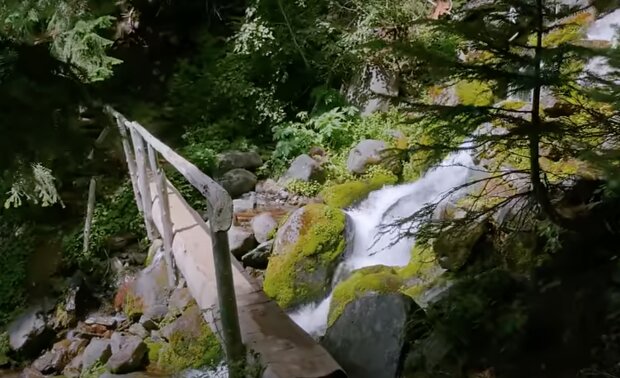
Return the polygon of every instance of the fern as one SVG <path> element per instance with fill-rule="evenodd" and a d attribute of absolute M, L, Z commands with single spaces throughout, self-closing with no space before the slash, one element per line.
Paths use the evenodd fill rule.
<path fill-rule="evenodd" d="M 35 204 L 39 204 L 43 207 L 47 207 L 58 203 L 64 206 L 56 189 L 55 183 L 55 179 L 50 169 L 45 167 L 39 163 L 35 163 L 31 165 L 31 176 L 24 176 L 20 171 L 17 175 L 10 189 L 7 193 L 8 197 L 4 204 L 4 208 L 20 207 L 24 201 L 31 202 Z"/>

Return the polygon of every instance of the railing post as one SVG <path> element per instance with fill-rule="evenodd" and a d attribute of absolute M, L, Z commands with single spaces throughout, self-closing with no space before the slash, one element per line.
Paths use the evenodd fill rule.
<path fill-rule="evenodd" d="M 134 129 L 130 124 L 128 126 L 133 144 L 137 165 L 137 170 L 138 188 L 141 195 L 142 201 L 143 212 L 145 220 L 145 225 L 148 237 L 150 241 L 154 241 L 156 237 L 156 233 L 152 216 L 152 198 L 150 194 L 150 189 L 148 183 L 148 179 L 146 161 L 146 154 L 144 150 L 144 139 Z"/>
<path fill-rule="evenodd" d="M 120 118 L 121 116 L 115 113 L 112 113 L 116 121 L 119 131 L 120 135 L 125 157 L 127 164 L 134 195 L 139 212 L 143 213 L 143 207 L 142 200 L 140 192 L 138 188 L 137 177 L 137 171 L 135 158 L 131 147 L 129 143 L 129 137 L 127 131 L 127 127 L 124 120 Z"/>
<path fill-rule="evenodd" d="M 244 374 L 245 356 L 245 348 L 242 341 L 239 323 L 238 314 L 231 262 L 227 231 L 218 231 L 214 230 L 212 225 L 211 231 L 218 297 L 225 349 L 229 373 L 229 378 L 243 378 Z"/>
<path fill-rule="evenodd" d="M 176 277 L 173 262 L 172 254 L 173 232 L 168 196 L 168 189 L 166 177 L 162 168 L 158 166 L 157 159 L 157 154 L 150 144 L 147 143 L 147 147 L 149 162 L 151 170 L 155 176 L 155 180 L 159 202 L 163 232 L 162 239 L 163 237 L 164 258 L 166 262 L 169 282 L 172 288 L 176 285 Z"/>

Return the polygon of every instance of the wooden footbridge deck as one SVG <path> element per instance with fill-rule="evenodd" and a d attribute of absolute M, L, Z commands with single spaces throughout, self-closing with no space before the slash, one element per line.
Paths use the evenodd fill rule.
<path fill-rule="evenodd" d="M 232 222 L 232 201 L 227 192 L 213 180 L 152 135 L 138 123 L 129 121 L 121 114 L 108 107 L 107 112 L 112 115 L 118 125 L 138 207 L 144 216 L 148 237 L 153 241 L 161 238 L 170 282 L 176 282 L 177 272 L 183 276 L 191 293 L 202 310 L 207 321 L 224 346 L 229 366 L 238 366 L 250 353 L 255 354 L 264 370 L 262 374 L 263 378 L 319 378 L 346 377 L 345 373 L 329 353 L 292 321 L 278 305 L 264 294 L 259 284 L 247 274 L 237 261 L 230 257 L 227 234 Z M 208 225 L 188 204 L 168 180 L 158 162 L 161 156 L 205 196 L 208 210 Z M 229 369 L 229 376 L 233 378 L 242 377 L 244 373 Z"/>

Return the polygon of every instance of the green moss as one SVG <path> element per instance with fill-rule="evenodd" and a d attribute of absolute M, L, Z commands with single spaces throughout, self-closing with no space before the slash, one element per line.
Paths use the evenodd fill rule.
<path fill-rule="evenodd" d="M 138 317 L 143 314 L 143 308 L 144 306 L 141 298 L 140 298 L 134 294 L 129 290 L 126 294 L 125 299 L 124 297 L 123 311 L 129 319 L 134 319 Z"/>
<path fill-rule="evenodd" d="M 519 110 L 523 108 L 523 107 L 527 105 L 525 102 L 521 101 L 506 101 L 501 103 L 501 108 L 508 110 Z"/>
<path fill-rule="evenodd" d="M 159 357 L 161 349 L 164 347 L 165 343 L 163 342 L 157 342 L 149 338 L 149 339 L 145 340 L 145 344 L 147 345 L 148 351 L 148 359 L 149 363 L 156 363 L 159 361 Z"/>
<path fill-rule="evenodd" d="M 103 375 L 106 371 L 105 364 L 101 363 L 102 362 L 97 362 L 87 370 L 81 372 L 80 374 L 80 378 L 98 378 Z"/>
<path fill-rule="evenodd" d="M 333 292 L 328 318 L 328 325 L 332 325 L 342 314 L 349 303 L 369 292 L 384 293 L 393 293 L 399 291 L 403 283 L 396 270 L 385 266 L 379 265 L 365 268 L 356 271 L 348 278 L 337 285 Z"/>
<path fill-rule="evenodd" d="M 373 191 L 380 189 L 386 185 L 394 185 L 397 181 L 397 177 L 390 172 L 379 171 L 370 171 L 365 180 L 352 181 L 341 184 L 331 186 L 325 189 L 321 192 L 320 196 L 328 206 L 339 208 L 345 208 L 350 206 L 363 199 Z"/>
<path fill-rule="evenodd" d="M 320 298 L 327 289 L 325 281 L 310 285 L 308 280 L 299 279 L 302 274 L 307 276 L 315 273 L 319 270 L 325 270 L 326 275 L 330 277 L 332 272 L 345 249 L 344 231 L 345 227 L 345 215 L 341 210 L 320 204 L 310 204 L 305 207 L 301 216 L 298 240 L 285 247 L 285 251 L 278 251 L 278 254 L 271 257 L 265 276 L 264 285 L 265 293 L 276 300 L 282 308 L 288 308 L 312 299 Z"/>
<path fill-rule="evenodd" d="M 157 364 L 159 368 L 172 373 L 181 371 L 190 368 L 198 368 L 215 366 L 223 359 L 223 352 L 218 340 L 206 323 L 202 323 L 199 335 L 188 335 L 181 332 L 177 332 L 172 334 L 168 343 L 164 343 L 157 347 L 149 348 L 149 358 L 157 356 Z"/>
<path fill-rule="evenodd" d="M 490 85 L 480 81 L 474 80 L 470 81 L 464 80 L 456 84 L 456 93 L 463 105 L 486 106 L 493 104 L 494 100 L 494 96 L 493 91 Z"/>
<path fill-rule="evenodd" d="M 437 260 L 431 247 L 425 244 L 420 244 L 416 243 L 412 248 L 410 261 L 408 265 L 402 268 L 398 269 L 398 274 L 402 279 L 419 278 L 423 278 L 432 270 L 438 267 Z"/>

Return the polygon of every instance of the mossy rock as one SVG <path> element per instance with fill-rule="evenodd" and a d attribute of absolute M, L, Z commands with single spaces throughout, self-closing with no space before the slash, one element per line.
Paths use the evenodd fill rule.
<path fill-rule="evenodd" d="M 493 104 L 495 97 L 492 88 L 489 84 L 476 80 L 464 80 L 456 83 L 456 93 L 463 105 L 482 106 L 488 106 Z"/>
<path fill-rule="evenodd" d="M 439 265 L 438 260 L 434 253 L 432 247 L 426 244 L 417 243 L 412 247 L 410 260 L 407 266 L 398 269 L 398 274 L 402 279 L 407 280 L 411 279 L 422 280 L 431 276 L 435 272 L 442 269 Z"/>
<path fill-rule="evenodd" d="M 396 269 L 382 265 L 378 265 L 360 269 L 356 271 L 348 278 L 337 285 L 333 292 L 329 310 L 328 321 L 329 326 L 333 325 L 343 312 L 347 305 L 351 302 L 363 296 L 368 293 L 396 293 L 401 289 L 403 282 Z"/>
<path fill-rule="evenodd" d="M 381 188 L 386 185 L 394 185 L 397 181 L 397 177 L 389 173 L 379 173 L 365 180 L 357 180 L 331 186 L 323 190 L 320 194 L 321 199 L 329 206 L 337 208 L 346 208 L 366 198 L 372 192 Z"/>
<path fill-rule="evenodd" d="M 464 267 L 472 254 L 474 248 L 483 236 L 488 231 L 488 223 L 485 221 L 469 225 L 456 225 L 442 231 L 433 244 L 433 250 L 438 259 L 440 265 L 447 270 L 454 272 L 459 270 Z"/>
<path fill-rule="evenodd" d="M 548 259 L 549 255 L 541 251 L 541 244 L 539 240 L 539 236 L 534 232 L 512 232 L 506 239 L 502 246 L 501 250 L 505 265 L 508 271 L 521 274 L 527 274 L 531 273 Z"/>
<path fill-rule="evenodd" d="M 345 249 L 345 231 L 346 219 L 345 215 L 341 210 L 321 204 L 311 204 L 295 211 L 278 231 L 274 244 L 273 253 L 270 259 L 265 275 L 264 290 L 267 295 L 276 300 L 281 307 L 287 309 L 303 303 L 320 299 L 326 295 L 330 287 L 332 277 Z"/>

